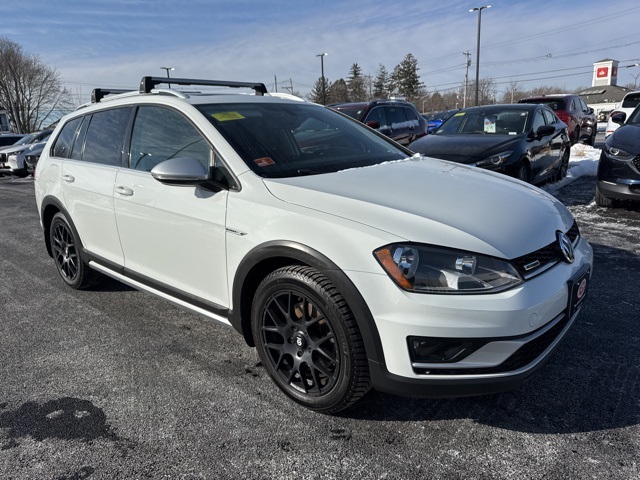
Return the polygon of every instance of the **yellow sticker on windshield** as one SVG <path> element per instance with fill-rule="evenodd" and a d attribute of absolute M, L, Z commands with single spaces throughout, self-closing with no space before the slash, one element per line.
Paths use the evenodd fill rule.
<path fill-rule="evenodd" d="M 237 112 L 222 112 L 218 113 L 214 113 L 210 115 L 220 122 L 222 122 L 234 120 L 245 119 L 242 115 Z"/>
<path fill-rule="evenodd" d="M 458 112 L 460 113 L 455 113 L 454 116 L 464 116 L 465 114 L 465 112 Z"/>

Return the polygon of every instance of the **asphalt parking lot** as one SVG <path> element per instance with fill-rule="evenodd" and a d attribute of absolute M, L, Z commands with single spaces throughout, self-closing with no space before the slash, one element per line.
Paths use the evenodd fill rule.
<path fill-rule="evenodd" d="M 288 401 L 271 382 L 254 353 L 235 332 L 178 309 L 165 302 L 111 280 L 91 291 L 73 291 L 64 285 L 46 253 L 36 211 L 32 179 L 0 178 L 0 478 L 5 479 L 287 479 L 342 478 L 373 479 L 640 479 L 640 301 L 637 288 L 640 271 L 640 208 L 633 206 L 608 211 L 593 204 L 594 177 L 581 177 L 556 194 L 572 210 L 596 254 L 590 293 L 580 317 L 551 359 L 521 389 L 500 395 L 450 400 L 416 400 L 373 392 L 339 416 L 318 415 Z"/>

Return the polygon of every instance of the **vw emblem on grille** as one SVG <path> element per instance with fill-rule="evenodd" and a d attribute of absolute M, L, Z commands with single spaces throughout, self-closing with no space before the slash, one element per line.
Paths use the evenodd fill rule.
<path fill-rule="evenodd" d="M 572 243 L 565 233 L 561 232 L 557 232 L 557 236 L 559 247 L 564 259 L 568 263 L 573 263 L 575 259 L 574 251 Z"/>

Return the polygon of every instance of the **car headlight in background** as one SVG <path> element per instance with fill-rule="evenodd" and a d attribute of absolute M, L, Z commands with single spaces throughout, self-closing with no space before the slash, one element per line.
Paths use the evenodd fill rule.
<path fill-rule="evenodd" d="M 621 149 L 615 147 L 609 144 L 605 143 L 604 150 L 607 156 L 612 159 L 622 161 L 626 161 L 632 158 L 634 156 L 629 153 Z"/>
<path fill-rule="evenodd" d="M 503 164 L 508 161 L 513 152 L 511 151 L 506 151 L 499 153 L 486 158 L 475 163 L 475 166 L 481 167 L 485 167 L 498 166 Z"/>
<path fill-rule="evenodd" d="M 403 290 L 419 293 L 457 294 L 468 293 L 494 293 L 511 288 L 523 282 L 522 278 L 510 262 L 474 253 L 433 246 L 414 244 L 392 244 L 373 251 L 374 255 L 385 271 Z"/>

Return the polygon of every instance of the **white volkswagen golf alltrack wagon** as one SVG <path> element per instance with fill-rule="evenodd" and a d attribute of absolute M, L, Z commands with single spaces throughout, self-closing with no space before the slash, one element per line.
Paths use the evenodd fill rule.
<path fill-rule="evenodd" d="M 60 120 L 37 165 L 35 191 L 46 247 L 63 280 L 72 288 L 88 289 L 106 275 L 236 329 L 256 351 L 276 385 L 292 399 L 313 410 L 331 413 L 347 408 L 371 389 L 419 398 L 490 394 L 517 387 L 542 364 L 568 331 L 585 301 L 592 263 L 592 249 L 582 237 L 570 212 L 554 197 L 530 185 L 485 170 L 417 155 L 361 124 L 324 106 L 268 95 L 263 84 L 171 78 L 171 88 L 158 88 L 167 78 L 143 77 L 138 91 L 123 93 L 95 90 L 92 102 Z M 221 93 L 219 87 L 252 88 L 254 95 Z M 217 89 L 215 94 L 180 90 L 188 85 Z"/>

